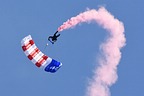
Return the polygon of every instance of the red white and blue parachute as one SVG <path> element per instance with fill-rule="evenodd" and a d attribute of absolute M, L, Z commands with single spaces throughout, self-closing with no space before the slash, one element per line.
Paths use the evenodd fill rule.
<path fill-rule="evenodd" d="M 53 72 L 56 72 L 62 65 L 63 64 L 47 56 L 40 51 L 37 47 L 32 39 L 31 35 L 30 35 L 26 36 L 26 37 L 22 39 L 21 44 L 23 50 L 25 54 L 28 58 L 30 60 L 38 67 L 45 68 L 43 69 L 47 72 L 55 73 Z"/>

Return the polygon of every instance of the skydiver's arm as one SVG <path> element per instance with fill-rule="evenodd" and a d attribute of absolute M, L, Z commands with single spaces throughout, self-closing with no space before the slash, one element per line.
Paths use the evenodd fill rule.
<path fill-rule="evenodd" d="M 50 36 L 49 35 L 48 40 L 50 40 L 50 38 L 54 37 L 52 36 Z"/>

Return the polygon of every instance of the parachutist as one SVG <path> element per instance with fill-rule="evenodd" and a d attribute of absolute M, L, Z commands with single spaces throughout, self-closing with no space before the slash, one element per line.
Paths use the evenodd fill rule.
<path fill-rule="evenodd" d="M 57 36 L 58 31 L 56 31 L 53 36 L 49 36 L 48 39 L 53 45 L 55 41 L 56 42 L 57 41 L 57 37 L 61 36 L 60 35 L 59 33 Z"/>

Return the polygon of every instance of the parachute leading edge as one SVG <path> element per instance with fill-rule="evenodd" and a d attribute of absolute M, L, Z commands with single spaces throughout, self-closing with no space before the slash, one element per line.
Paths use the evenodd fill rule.
<path fill-rule="evenodd" d="M 28 58 L 30 60 L 38 67 L 44 68 L 45 71 L 48 72 L 54 73 L 55 72 L 62 66 L 62 63 L 55 60 L 47 56 L 40 51 L 37 47 L 32 39 L 31 35 L 30 35 L 26 36 L 26 37 L 22 39 L 21 44 L 23 50 L 25 54 Z"/>

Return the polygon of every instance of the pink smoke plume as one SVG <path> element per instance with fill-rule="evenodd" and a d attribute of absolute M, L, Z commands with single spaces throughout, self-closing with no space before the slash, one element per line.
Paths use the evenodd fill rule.
<path fill-rule="evenodd" d="M 124 28 L 123 23 L 119 21 L 120 20 L 114 18 L 114 16 L 109 13 L 104 7 L 102 7 L 97 10 L 93 9 L 91 10 L 87 10 L 87 11 L 80 14 L 75 17 L 73 17 L 69 20 L 68 20 L 62 25 L 58 28 L 58 31 L 63 31 L 64 29 L 68 29 L 75 26 L 80 23 L 85 22 L 95 21 L 101 26 L 108 31 L 109 34 L 105 42 L 100 45 L 101 53 L 101 55 L 98 60 L 99 66 L 95 68 L 94 73 L 94 75 L 89 83 L 89 85 L 87 89 L 87 96 L 110 96 L 110 92 L 109 87 L 116 82 L 117 78 L 118 78 L 117 73 L 117 67 L 119 63 L 121 58 L 121 54 L 120 49 L 125 46 L 126 39 L 124 33 Z"/>

